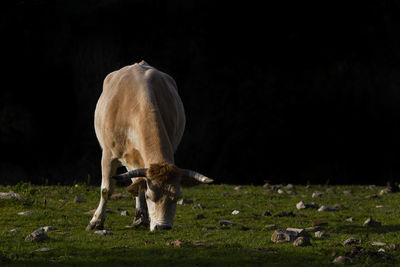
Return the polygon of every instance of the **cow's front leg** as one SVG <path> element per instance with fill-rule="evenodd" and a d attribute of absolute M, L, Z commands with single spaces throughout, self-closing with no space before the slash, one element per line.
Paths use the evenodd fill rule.
<path fill-rule="evenodd" d="M 132 224 L 135 225 L 141 225 L 148 226 L 149 224 L 148 213 L 147 206 L 145 198 L 145 192 L 141 191 L 143 192 L 139 192 L 139 196 L 137 197 L 136 198 L 136 207 L 135 216 Z"/>
<path fill-rule="evenodd" d="M 102 177 L 101 192 L 101 196 L 99 204 L 89 224 L 86 228 L 86 230 L 99 229 L 104 229 L 105 213 L 107 201 L 114 189 L 115 181 L 110 177 L 114 175 L 118 166 L 117 160 L 111 159 L 110 154 L 103 151 L 102 160 Z"/>

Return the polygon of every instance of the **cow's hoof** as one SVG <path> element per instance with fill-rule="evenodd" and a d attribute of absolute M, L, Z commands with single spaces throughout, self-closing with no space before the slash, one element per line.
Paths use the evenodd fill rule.
<path fill-rule="evenodd" d="M 135 218 L 132 223 L 133 226 L 146 226 L 146 227 L 150 225 L 149 221 L 148 219 L 143 217 L 138 217 L 140 218 Z"/>
<path fill-rule="evenodd" d="M 100 222 L 97 222 L 93 223 L 89 223 L 87 227 L 86 226 L 86 231 L 95 230 L 103 230 L 104 228 L 104 224 Z"/>

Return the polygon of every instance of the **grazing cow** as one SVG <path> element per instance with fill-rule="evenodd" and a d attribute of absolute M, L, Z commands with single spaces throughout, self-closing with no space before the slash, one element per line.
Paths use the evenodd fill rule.
<path fill-rule="evenodd" d="M 179 168 L 174 164 L 174 154 L 183 134 L 185 123 L 185 117 L 183 105 L 177 91 L 176 83 L 171 77 L 142 61 L 111 73 L 104 79 L 103 91 L 98 101 L 95 112 L 95 132 L 102 149 L 101 167 L 102 171 L 101 196 L 100 203 L 86 230 L 104 228 L 105 210 L 108 197 L 112 194 L 116 180 L 132 179 L 132 183 L 126 190 L 136 196 L 136 208 L 134 224 L 150 225 L 150 230 L 161 229 L 172 229 L 177 199 L 181 196 L 180 187 L 181 183 L 209 183 L 213 180 L 193 171 Z M 121 165 L 125 166 L 129 172 L 119 175 L 115 175 L 116 169 Z"/>

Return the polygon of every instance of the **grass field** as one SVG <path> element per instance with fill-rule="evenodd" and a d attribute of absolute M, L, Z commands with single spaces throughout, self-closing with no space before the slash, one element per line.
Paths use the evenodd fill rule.
<path fill-rule="evenodd" d="M 133 228 L 124 227 L 132 222 L 134 211 L 134 200 L 128 197 L 109 201 L 107 208 L 114 212 L 107 214 L 105 229 L 114 233 L 109 236 L 101 236 L 85 229 L 91 217 L 87 212 L 97 207 L 100 188 L 81 184 L 77 186 L 33 186 L 25 183 L 14 186 L 0 186 L 0 192 L 14 191 L 20 193 L 21 199 L 0 199 L 0 266 L 95 266 L 274 266 L 297 266 L 330 265 L 333 259 L 339 256 L 350 256 L 354 265 L 366 265 L 391 266 L 400 262 L 399 252 L 391 244 L 400 245 L 400 218 L 399 213 L 400 193 L 390 193 L 381 196 L 377 194 L 383 187 L 369 189 L 365 186 L 331 186 L 327 193 L 328 186 L 297 186 L 290 190 L 281 185 L 283 192 L 278 193 L 278 186 L 243 186 L 238 191 L 232 185 L 206 185 L 183 189 L 184 198 L 193 200 L 194 204 L 178 205 L 174 229 L 170 231 L 150 231 L 145 227 Z M 312 230 L 308 230 L 311 235 L 311 246 L 297 247 L 290 243 L 273 243 L 270 238 L 275 229 L 298 228 L 310 227 L 317 222 L 326 222 L 321 226 L 330 237 L 316 238 Z M 48 231 L 49 240 L 41 242 L 26 242 L 25 237 L 36 229 L 48 225 L 56 227 L 58 231 Z M 297 210 L 296 205 L 301 199 L 306 203 L 315 202 L 319 205 L 338 206 L 339 212 L 318 211 L 314 209 Z M 363 222 L 370 217 L 381 222 L 382 226 L 372 227 L 364 227 Z M 342 246 L 343 241 L 351 237 L 355 237 L 361 240 L 362 244 Z M 220 220 L 229 220 L 237 224 L 226 226 L 220 226 Z M 22 211 L 35 211 L 36 214 L 25 216 L 17 215 Z M 74 203 L 75 195 L 86 199 L 85 203 Z M 279 213 L 291 211 L 295 216 L 278 217 Z M 312 198 L 312 193 L 318 190 L 324 193 L 321 197 Z M 127 217 L 119 215 L 121 209 L 128 210 L 131 215 Z M 388 244 L 381 247 L 371 245 L 374 240 Z M 42 252 L 34 250 L 46 247 L 53 250 Z M 115 193 L 124 192 L 124 188 L 117 188 Z M 241 211 L 236 215 L 232 215 L 233 210 Z M 382 247 L 386 252 L 376 252 Z M 350 217 L 354 218 L 352 222 L 345 220 Z M 347 194 L 342 192 L 346 190 L 352 190 Z M 19 232 L 9 232 L 15 228 Z M 183 242 L 172 242 L 178 240 Z"/>

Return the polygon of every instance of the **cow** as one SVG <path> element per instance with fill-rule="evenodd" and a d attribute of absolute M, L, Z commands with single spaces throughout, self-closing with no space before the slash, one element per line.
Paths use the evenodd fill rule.
<path fill-rule="evenodd" d="M 96 135 L 102 149 L 101 167 L 102 177 L 99 205 L 85 230 L 104 229 L 105 210 L 108 199 L 113 192 L 116 180 L 127 180 L 132 182 L 127 189 L 136 199 L 136 209 L 133 224 L 140 225 L 150 225 L 150 230 L 167 230 L 172 229 L 176 210 L 176 204 L 181 195 L 181 184 L 189 184 L 210 183 L 214 180 L 192 170 L 178 168 L 174 162 L 174 154 L 183 135 L 186 120 L 183 105 L 178 93 L 176 84 L 173 78 L 151 66 L 144 61 L 137 63 L 122 68 L 107 75 L 103 84 L 103 90 L 96 106 L 94 123 Z M 115 176 L 116 171 L 119 166 L 123 166 L 129 171 Z"/>

